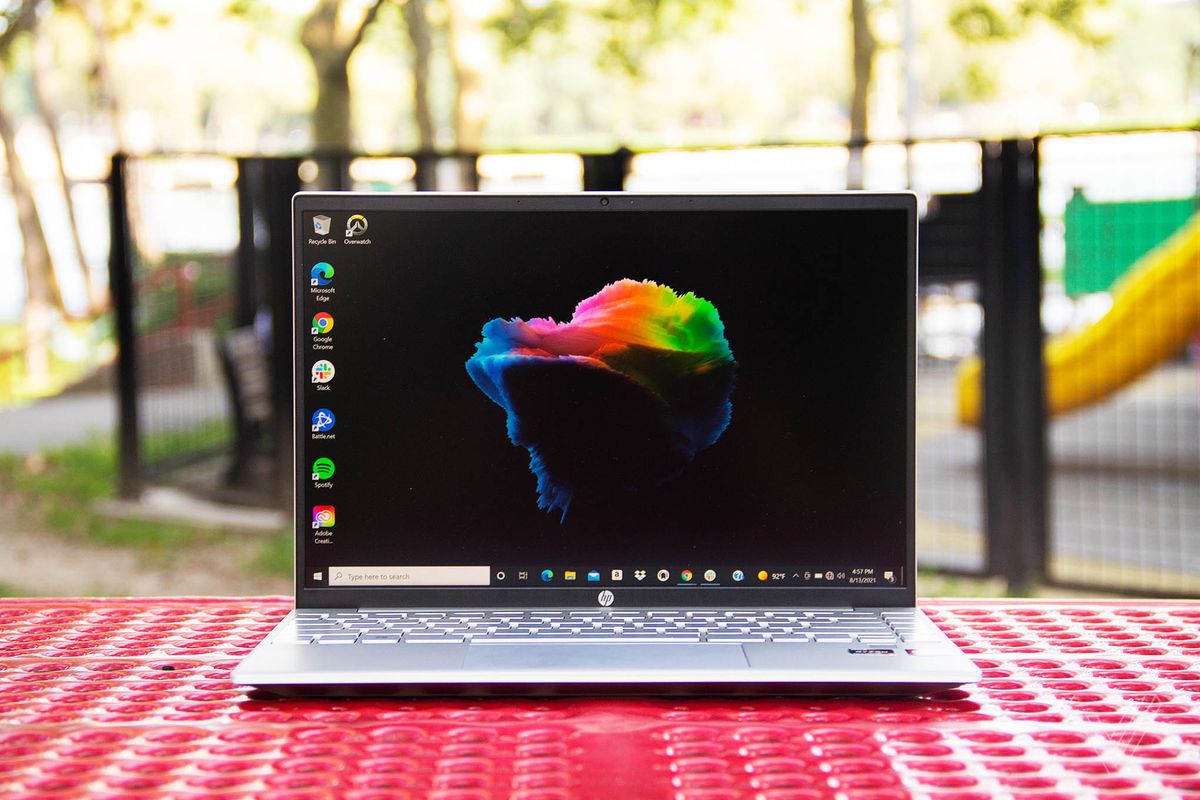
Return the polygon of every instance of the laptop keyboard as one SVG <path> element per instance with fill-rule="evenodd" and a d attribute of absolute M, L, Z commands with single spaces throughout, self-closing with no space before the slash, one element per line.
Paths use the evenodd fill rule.
<path fill-rule="evenodd" d="M 343 644 L 502 643 L 536 643 L 569 642 L 627 643 L 640 642 L 736 643 L 781 642 L 893 645 L 943 640 L 937 628 L 914 609 L 884 609 L 873 611 L 841 609 L 739 610 L 654 610 L 445 611 L 395 610 L 324 611 L 298 610 L 295 616 L 295 642 L 328 645 Z"/>

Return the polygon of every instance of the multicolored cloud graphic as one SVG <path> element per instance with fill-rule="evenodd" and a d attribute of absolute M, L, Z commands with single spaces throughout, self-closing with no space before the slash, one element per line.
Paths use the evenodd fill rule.
<path fill-rule="evenodd" d="M 530 452 L 530 467 L 537 479 L 538 508 L 560 510 L 563 521 L 573 501 L 608 501 L 616 494 L 651 489 L 679 476 L 700 451 L 714 444 L 730 424 L 736 365 L 716 306 L 691 292 L 681 295 L 668 286 L 623 278 L 578 304 L 570 321 L 561 323 L 548 318 L 491 320 L 482 327 L 482 338 L 465 367 L 479 389 L 506 412 L 508 439 Z"/>

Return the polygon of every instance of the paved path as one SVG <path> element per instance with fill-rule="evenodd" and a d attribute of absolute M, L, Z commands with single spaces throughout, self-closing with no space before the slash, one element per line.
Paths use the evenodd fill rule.
<path fill-rule="evenodd" d="M 117 406 L 115 393 L 111 390 L 66 394 L 40 400 L 24 406 L 0 410 L 0 452 L 24 454 L 43 449 L 50 449 L 83 442 L 93 437 L 111 436 L 116 427 Z"/>
<path fill-rule="evenodd" d="M 27 405 L 0 411 L 0 453 L 25 453 L 87 442 L 90 438 L 114 436 L 117 425 L 117 403 L 115 390 L 74 392 L 37 401 Z M 226 392 L 218 387 L 181 387 L 156 389 L 143 392 L 140 407 L 142 430 L 149 433 L 185 430 L 214 419 L 224 419 L 228 413 Z"/>
<path fill-rule="evenodd" d="M 1051 568 L 1060 579 L 1194 594 L 1200 592 L 1200 395 L 1195 367 L 1164 367 L 1105 402 L 1052 421 L 1048 430 L 1051 462 Z M 923 375 L 918 410 L 918 552 L 925 565 L 973 569 L 982 567 L 982 484 L 979 469 L 981 439 L 977 431 L 961 428 L 951 422 L 952 372 L 938 371 Z"/>

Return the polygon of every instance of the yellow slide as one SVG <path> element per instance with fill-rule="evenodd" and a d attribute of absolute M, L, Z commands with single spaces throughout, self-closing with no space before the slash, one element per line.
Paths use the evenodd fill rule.
<path fill-rule="evenodd" d="M 1056 338 L 1046 345 L 1044 354 L 1048 413 L 1052 416 L 1078 409 L 1111 395 L 1150 370 L 1162 360 L 1175 356 L 1200 327 L 1200 214 L 1195 215 L 1168 240 L 1141 258 L 1113 288 L 1113 306 L 1100 320 L 1083 330 Z M 976 356 L 962 362 L 957 373 L 958 415 L 961 424 L 978 425 L 981 417 L 981 362 Z"/>

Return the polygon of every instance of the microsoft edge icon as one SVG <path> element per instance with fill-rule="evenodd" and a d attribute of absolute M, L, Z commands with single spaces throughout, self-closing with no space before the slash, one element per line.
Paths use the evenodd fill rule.
<path fill-rule="evenodd" d="M 310 274 L 311 279 L 310 285 L 316 287 L 321 287 L 328 286 L 332 281 L 334 274 L 334 269 L 332 265 L 327 262 L 319 262 L 312 267 Z"/>
<path fill-rule="evenodd" d="M 553 570 L 546 569 L 541 572 L 540 576 L 543 582 L 548 582 L 552 580 L 554 576 Z"/>

